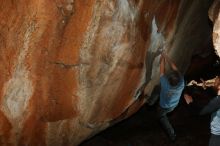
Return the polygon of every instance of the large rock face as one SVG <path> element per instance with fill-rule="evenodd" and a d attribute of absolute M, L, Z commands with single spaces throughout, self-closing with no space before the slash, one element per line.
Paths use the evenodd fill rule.
<path fill-rule="evenodd" d="M 215 48 L 217 55 L 220 56 L 220 11 L 219 13 L 220 7 L 220 1 L 216 0 L 215 0 L 212 5 L 209 11 L 209 17 L 213 22 L 214 23 L 213 30 L 213 44 Z"/>
<path fill-rule="evenodd" d="M 152 89 L 158 82 L 158 66 L 160 49 L 164 48 L 177 64 L 181 71 L 185 72 L 193 54 L 205 52 L 211 41 L 210 28 L 208 21 L 208 9 L 211 3 L 209 0 L 136 0 L 20 0 L 0 0 L 0 69 L 1 73 L 0 80 L 0 126 L 0 145 L 13 146 L 19 145 L 40 146 L 60 146 L 77 145 L 82 141 L 113 124 L 129 116 L 138 110 L 146 100 L 138 93 L 143 85 L 147 85 L 146 94 L 151 94 Z"/>

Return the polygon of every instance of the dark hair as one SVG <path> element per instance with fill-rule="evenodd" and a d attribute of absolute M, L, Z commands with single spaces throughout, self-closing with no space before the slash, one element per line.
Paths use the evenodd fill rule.
<path fill-rule="evenodd" d="M 177 71 L 172 71 L 168 76 L 168 82 L 169 82 L 171 86 L 176 86 L 180 81 L 180 73 Z"/>

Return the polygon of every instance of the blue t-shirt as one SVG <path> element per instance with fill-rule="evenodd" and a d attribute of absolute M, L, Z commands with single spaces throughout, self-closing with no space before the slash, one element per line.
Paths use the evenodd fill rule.
<path fill-rule="evenodd" d="M 210 125 L 211 133 L 215 135 L 220 135 L 220 107 L 218 110 L 213 113 L 211 117 L 211 121 Z"/>
<path fill-rule="evenodd" d="M 200 114 L 203 115 L 208 113 L 212 113 L 210 126 L 211 132 L 212 134 L 216 135 L 220 135 L 220 95 L 217 96 L 210 101 L 201 111 Z"/>
<path fill-rule="evenodd" d="M 178 105 L 182 92 L 184 88 L 184 80 L 183 76 L 181 76 L 181 80 L 180 81 L 177 85 L 178 86 L 174 86 L 174 87 L 170 85 L 167 78 L 163 75 L 160 78 L 161 89 L 160 96 L 160 106 L 163 108 L 169 108 L 176 107 Z"/>

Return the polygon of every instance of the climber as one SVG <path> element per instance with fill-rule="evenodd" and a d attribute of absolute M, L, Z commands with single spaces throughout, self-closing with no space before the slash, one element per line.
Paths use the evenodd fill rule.
<path fill-rule="evenodd" d="M 190 81 L 185 87 L 183 91 L 183 96 L 187 105 L 188 105 L 188 109 L 190 110 L 190 113 L 196 115 L 194 116 L 199 116 L 199 114 L 201 110 L 207 103 L 207 97 L 205 95 L 209 94 L 209 96 L 215 96 L 216 94 L 215 90 L 213 90 L 213 89 L 215 82 L 215 80 L 219 77 L 214 77 L 214 78 L 207 80 L 199 79 L 202 81 L 198 82 L 194 80 Z"/>
<path fill-rule="evenodd" d="M 213 87 L 217 94 L 218 95 L 214 98 L 201 110 L 200 115 L 209 114 L 207 113 L 212 113 L 211 118 L 210 126 L 211 132 L 211 134 L 209 142 L 209 146 L 220 146 L 220 76 L 217 76 L 215 80 L 214 87 Z"/>
<path fill-rule="evenodd" d="M 161 124 L 163 128 L 168 135 L 171 140 L 175 142 L 176 136 L 174 129 L 170 123 L 168 119 L 167 114 L 173 111 L 178 104 L 183 90 L 184 88 L 184 80 L 183 76 L 179 71 L 175 63 L 163 52 L 161 53 L 160 66 L 160 86 L 156 86 L 156 88 L 153 92 L 152 94 L 155 94 L 150 98 L 155 100 L 157 98 L 155 95 L 156 92 L 154 91 L 158 91 L 158 89 L 160 89 L 159 92 L 158 97 L 160 97 L 158 109 L 158 117 Z M 166 62 L 171 66 L 172 72 L 168 73 L 165 74 L 165 62 Z"/>

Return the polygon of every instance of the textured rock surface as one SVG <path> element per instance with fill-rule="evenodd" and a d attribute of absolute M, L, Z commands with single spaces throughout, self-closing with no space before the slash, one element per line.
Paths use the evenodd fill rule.
<path fill-rule="evenodd" d="M 211 20 L 212 20 L 214 24 L 213 31 L 213 43 L 215 48 L 218 55 L 219 57 L 220 55 L 220 12 L 219 14 L 220 6 L 220 1 L 216 0 L 215 0 L 212 5 L 209 11 L 209 16 Z"/>
<path fill-rule="evenodd" d="M 0 80 L 0 102 L 1 106 L 0 113 L 0 145 L 48 145 L 52 146 L 69 145 L 77 145 L 83 140 L 93 135 L 111 125 L 129 116 L 138 110 L 145 101 L 143 97 L 138 97 L 138 90 L 143 84 L 147 84 L 146 93 L 151 95 L 151 90 L 158 81 L 158 72 L 159 52 L 162 45 L 184 73 L 193 54 L 204 52 L 209 45 L 211 40 L 207 13 L 211 1 L 207 0 L 160 0 L 108 0 L 104 1 L 96 0 L 7 0 L 0 0 L 0 69 L 1 73 Z"/>

